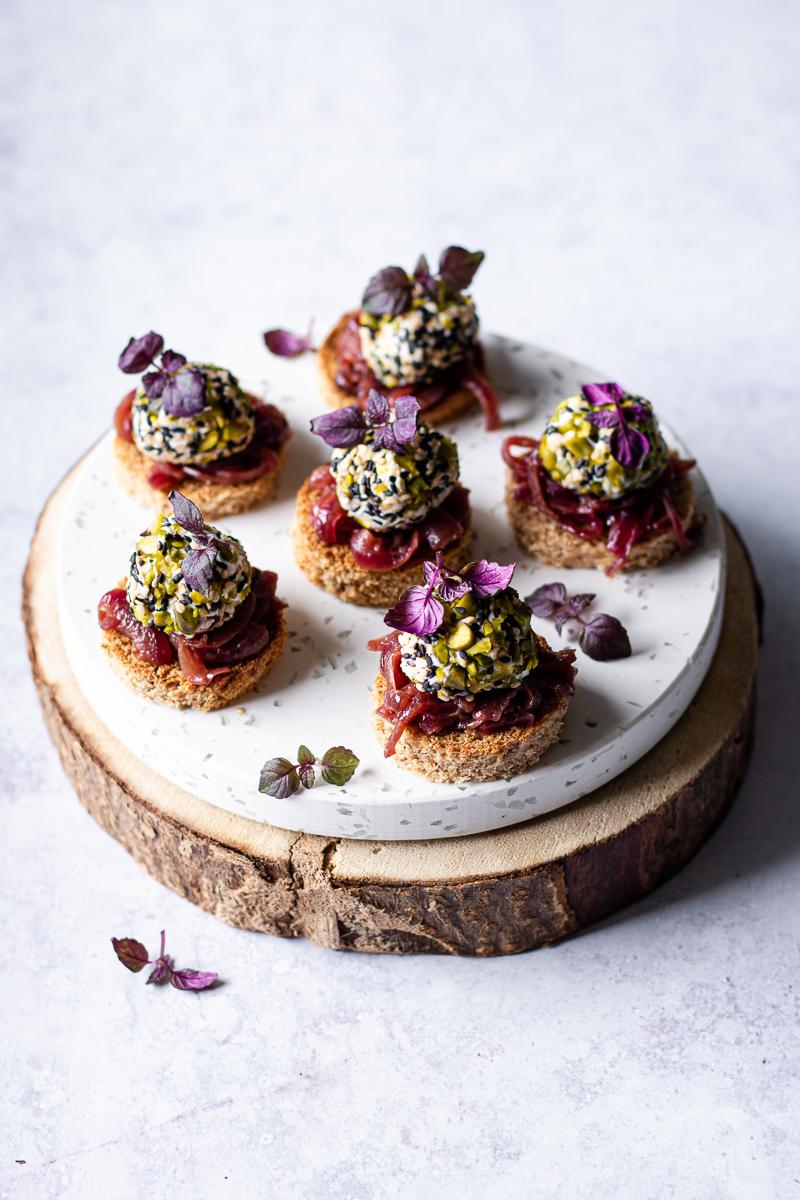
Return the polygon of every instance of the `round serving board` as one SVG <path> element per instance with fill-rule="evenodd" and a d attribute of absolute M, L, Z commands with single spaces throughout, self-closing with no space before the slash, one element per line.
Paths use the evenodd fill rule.
<path fill-rule="evenodd" d="M 725 531 L 729 561 L 721 638 L 709 671 L 688 709 L 659 744 L 616 779 L 559 811 L 507 828 L 470 837 L 410 842 L 373 842 L 293 833 L 218 807 L 172 783 L 118 740 L 87 702 L 66 656 L 57 609 L 56 548 L 73 478 L 65 481 L 47 502 L 34 536 L 23 588 L 23 613 L 33 674 L 48 727 L 66 771 L 88 811 L 153 877 L 230 924 L 283 936 L 304 936 L 325 947 L 401 953 L 426 952 L 485 955 L 512 953 L 552 942 L 613 912 L 652 889 L 693 854 L 726 810 L 745 769 L 752 735 L 758 635 L 757 590 L 746 552 L 729 525 Z"/>
<path fill-rule="evenodd" d="M 379 656 L 365 649 L 367 641 L 386 631 L 382 611 L 345 604 L 311 585 L 294 564 L 289 534 L 297 488 L 329 451 L 307 431 L 310 419 L 320 411 L 312 360 L 271 363 L 270 398 L 284 408 L 295 430 L 275 501 L 219 523 L 240 537 L 253 563 L 278 571 L 280 596 L 288 602 L 288 646 L 269 678 L 235 708 L 210 713 L 158 707 L 127 688 L 111 671 L 100 646 L 96 615 L 98 597 L 125 574 L 133 543 L 150 515 L 119 488 L 113 476 L 113 434 L 101 439 L 75 471 L 64 499 L 56 556 L 57 610 L 67 657 L 84 697 L 115 737 L 140 761 L 151 765 L 171 783 L 226 811 L 294 830 L 334 837 L 407 840 L 459 836 L 511 825 L 568 804 L 615 777 L 657 744 L 680 717 L 706 674 L 720 634 L 726 549 L 719 515 L 700 471 L 692 472 L 698 507 L 707 521 L 699 549 L 653 570 L 608 579 L 595 570 L 566 571 L 537 564 L 517 549 L 505 516 L 501 442 L 510 431 L 539 432 L 557 401 L 598 376 L 585 367 L 532 346 L 492 337 L 486 339 L 491 375 L 501 393 L 504 429 L 486 434 L 478 411 L 449 428 L 459 447 L 462 480 L 470 490 L 477 538 L 474 556 L 518 562 L 514 583 L 523 597 L 540 584 L 562 577 L 572 592 L 596 592 L 595 610 L 614 613 L 630 631 L 634 653 L 628 660 L 598 664 L 579 652 L 577 688 L 560 741 L 534 768 L 510 780 L 464 785 L 433 783 L 386 760 L 371 728 L 371 696 Z M 293 757 L 301 740 L 319 754 L 332 745 L 349 745 L 360 758 L 360 767 L 345 789 L 322 784 L 284 801 L 257 792 L 260 767 L 268 757 Z M 556 647 L 566 644 L 545 621 L 533 625 Z M 685 447 L 667 430 L 669 442 L 685 455 Z"/>

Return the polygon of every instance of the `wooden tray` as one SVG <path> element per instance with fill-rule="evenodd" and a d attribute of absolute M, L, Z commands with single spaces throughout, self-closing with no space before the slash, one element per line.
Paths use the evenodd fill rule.
<path fill-rule="evenodd" d="M 155 878 L 229 924 L 284 936 L 304 936 L 325 947 L 400 953 L 429 952 L 476 955 L 509 954 L 553 942 L 608 915 L 653 889 L 694 854 L 728 807 L 745 770 L 752 738 L 758 635 L 758 590 L 745 548 L 730 525 L 726 523 L 729 563 L 723 634 L 709 674 L 686 713 L 660 743 L 622 776 L 570 806 L 509 829 L 448 840 L 404 842 L 368 842 L 298 834 L 223 811 L 171 784 L 116 741 L 83 699 L 65 658 L 55 607 L 54 552 L 67 478 L 49 498 L 37 525 L 24 578 L 23 609 L 30 661 L 48 727 L 67 774 L 88 811 Z"/>

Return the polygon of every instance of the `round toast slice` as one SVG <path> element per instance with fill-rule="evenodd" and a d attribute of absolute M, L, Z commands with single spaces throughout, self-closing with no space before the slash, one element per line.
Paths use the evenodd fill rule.
<path fill-rule="evenodd" d="M 311 524 L 311 513 L 315 492 L 309 482 L 305 481 L 298 492 L 295 516 L 292 528 L 292 539 L 295 561 L 306 577 L 317 586 L 347 602 L 362 606 L 387 607 L 395 603 L 405 589 L 421 581 L 421 565 L 419 560 L 403 567 L 386 571 L 371 571 L 357 564 L 349 545 L 328 545 L 319 538 Z M 442 553 L 447 566 L 458 569 L 469 559 L 473 533 L 470 515 L 461 537 Z"/>

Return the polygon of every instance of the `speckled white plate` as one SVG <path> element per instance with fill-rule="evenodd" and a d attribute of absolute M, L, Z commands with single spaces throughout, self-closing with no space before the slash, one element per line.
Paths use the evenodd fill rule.
<path fill-rule="evenodd" d="M 266 681 L 238 707 L 211 713 L 172 710 L 143 701 L 114 677 L 100 649 L 95 604 L 125 572 L 132 545 L 149 514 L 119 490 L 112 473 L 112 435 L 106 436 L 86 457 L 74 483 L 62 529 L 59 606 L 65 648 L 85 698 L 121 742 L 169 779 L 217 806 L 294 830 L 341 837 L 405 840 L 470 834 L 512 824 L 569 803 L 619 774 L 660 740 L 685 710 L 707 671 L 719 637 L 725 565 L 721 521 L 701 473 L 693 472 L 699 507 L 707 518 L 702 547 L 657 569 L 609 579 L 597 572 L 537 566 L 518 551 L 505 518 L 500 442 L 510 432 L 538 433 L 554 404 L 587 382 L 608 376 L 532 346 L 487 338 L 491 374 L 503 397 L 504 431 L 487 434 L 477 413 L 450 428 L 460 448 L 462 480 L 471 490 L 478 557 L 520 561 L 514 582 L 523 597 L 540 584 L 562 577 L 571 592 L 597 592 L 595 610 L 612 612 L 626 624 L 635 653 L 630 659 L 597 664 L 578 651 L 577 688 L 561 740 L 535 768 L 509 781 L 471 785 L 433 784 L 385 759 L 370 727 L 370 694 L 379 656 L 364 649 L 368 639 L 384 632 L 381 611 L 348 606 L 311 586 L 293 563 L 289 534 L 296 490 L 315 464 L 325 458 L 324 445 L 306 431 L 309 419 L 320 411 L 311 359 L 289 362 L 254 356 L 252 364 L 231 364 L 248 380 L 269 368 L 271 386 L 259 389 L 285 409 L 295 429 L 277 499 L 254 512 L 219 523 L 240 537 L 253 563 L 279 572 L 279 594 L 288 604 L 289 642 L 280 663 Z M 320 754 L 330 745 L 346 744 L 360 756 L 361 766 L 345 789 L 322 784 L 282 802 L 258 793 L 259 766 L 270 756 L 293 756 L 300 740 Z M 549 624 L 534 619 L 534 625 L 556 648 L 566 645 Z M 666 429 L 669 442 L 684 454 L 686 448 Z"/>

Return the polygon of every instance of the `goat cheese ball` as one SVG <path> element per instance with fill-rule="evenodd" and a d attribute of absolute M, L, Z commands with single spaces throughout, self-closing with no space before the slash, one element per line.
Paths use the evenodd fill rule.
<path fill-rule="evenodd" d="M 518 686 L 538 663 L 536 639 L 531 627 L 531 611 L 514 589 L 509 587 L 492 596 L 478 597 L 470 592 L 447 606 L 444 621 L 435 633 L 422 636 L 405 632 L 400 632 L 401 669 L 419 691 L 434 693 L 441 701 L 491 690 Z"/>
<path fill-rule="evenodd" d="M 613 427 L 595 425 L 587 419 L 587 414 L 613 408 L 612 404 L 594 405 L 579 393 L 560 402 L 547 424 L 539 443 L 539 457 L 543 467 L 553 479 L 563 487 L 579 494 L 610 498 L 618 498 L 636 489 L 648 486 L 663 470 L 667 462 L 668 450 L 649 401 L 637 396 L 625 396 L 621 402 L 622 408 L 634 403 L 644 406 L 648 411 L 647 417 L 628 418 L 628 424 L 645 435 L 649 442 L 649 450 L 637 468 L 623 466 L 612 453 Z"/>
<path fill-rule="evenodd" d="M 474 343 L 478 333 L 479 323 L 474 302 L 466 293 L 449 298 L 440 304 L 415 284 L 410 308 L 397 316 L 374 316 L 362 310 L 359 315 L 359 331 L 362 354 L 373 373 L 387 387 L 408 386 L 427 381 L 438 372 L 450 367 L 464 357 Z"/>
<path fill-rule="evenodd" d="M 375 446 L 373 431 L 369 430 L 364 441 L 348 449 L 335 449 L 331 456 L 330 468 L 336 482 L 337 497 L 343 509 L 362 526 L 375 532 L 387 532 L 407 528 L 418 523 L 450 493 L 458 480 L 459 466 L 457 448 L 452 439 L 420 423 L 415 439 L 405 447 L 403 453 Z"/>
<path fill-rule="evenodd" d="M 131 558 L 126 588 L 128 601 L 135 619 L 145 626 L 153 626 L 165 633 L 177 633 L 190 637 L 209 632 L 229 620 L 250 591 L 252 570 L 241 543 L 233 536 L 224 534 L 214 527 L 205 524 L 205 533 L 213 535 L 213 578 L 206 594 L 191 589 L 184 578 L 182 568 L 185 557 L 191 550 L 205 547 L 207 543 L 181 527 L 173 516 L 163 514 L 156 517 L 137 542 Z"/>
<path fill-rule="evenodd" d="M 255 429 L 255 415 L 252 403 L 240 386 L 236 377 L 229 370 L 210 364 L 186 364 L 202 371 L 205 378 L 206 406 L 193 416 L 175 416 L 165 411 L 159 398 L 148 398 L 142 385 L 137 390 L 131 412 L 132 433 L 137 449 L 150 458 L 177 464 L 203 465 L 243 450 L 252 440 Z"/>

